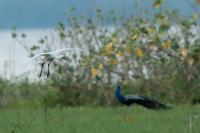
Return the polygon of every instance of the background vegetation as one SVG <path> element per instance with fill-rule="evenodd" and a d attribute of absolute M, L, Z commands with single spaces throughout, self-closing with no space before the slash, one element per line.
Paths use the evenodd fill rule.
<path fill-rule="evenodd" d="M 116 105 L 116 101 L 114 97 L 114 89 L 117 84 L 121 84 L 125 92 L 141 94 L 158 99 L 164 102 L 174 104 L 181 104 L 190 103 L 195 99 L 200 99 L 200 76 L 200 40 L 199 15 L 195 12 L 191 17 L 186 19 L 181 17 L 177 11 L 170 11 L 164 7 L 165 1 L 161 0 L 155 0 L 152 4 L 152 11 L 145 10 L 144 12 L 152 15 L 144 17 L 136 16 L 129 17 L 116 15 L 111 9 L 109 16 L 103 16 L 101 9 L 96 9 L 96 14 L 94 18 L 89 18 L 86 16 L 81 16 L 77 17 L 73 14 L 76 10 L 73 6 L 67 15 L 67 19 L 70 23 L 69 27 L 60 22 L 55 29 L 55 33 L 50 36 L 45 36 L 42 38 L 31 47 L 22 43 L 22 46 L 29 52 L 31 57 L 40 52 L 51 51 L 60 48 L 70 47 L 83 48 L 87 49 L 87 53 L 77 53 L 65 54 L 65 59 L 54 62 L 51 68 L 51 76 L 47 79 L 42 78 L 41 81 L 32 81 L 25 75 L 9 81 L 2 78 L 0 80 L 0 107 L 32 105 L 38 107 L 44 104 L 51 106 L 79 106 L 87 105 L 91 106 L 100 105 Z M 14 28 L 12 35 L 13 38 L 22 42 L 26 38 L 26 34 L 17 32 Z M 106 21 L 111 25 L 103 25 Z"/>

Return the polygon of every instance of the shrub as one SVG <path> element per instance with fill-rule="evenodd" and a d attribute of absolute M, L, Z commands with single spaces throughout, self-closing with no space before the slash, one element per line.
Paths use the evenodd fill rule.
<path fill-rule="evenodd" d="M 199 35 L 200 29 L 198 24 L 197 17 L 193 17 L 186 19 L 179 17 L 178 12 L 163 10 L 159 9 L 163 1 L 157 0 L 152 4 L 155 9 L 154 17 L 150 19 L 133 16 L 129 18 L 120 17 L 111 15 L 109 19 L 113 23 L 113 27 L 102 26 L 98 25 L 99 21 L 106 21 L 99 8 L 97 11 L 96 20 L 98 20 L 98 24 L 93 19 L 85 17 L 85 19 L 73 16 L 68 16 L 68 21 L 71 23 L 70 28 L 66 28 L 64 24 L 60 22 L 55 32 L 56 39 L 51 42 L 52 38 L 46 36 L 38 41 L 38 44 L 31 46 L 33 47 L 24 46 L 32 56 L 39 52 L 48 51 L 60 47 L 71 47 L 88 48 L 87 54 L 81 53 L 65 54 L 65 61 L 59 62 L 54 62 L 50 69 L 54 72 L 45 84 L 55 93 L 46 93 L 48 99 L 55 99 L 49 103 L 68 105 L 102 105 L 115 104 L 113 93 L 116 84 L 123 84 L 127 90 L 167 101 L 181 103 L 188 102 L 195 97 L 199 97 L 199 75 L 199 57 L 200 39 Z M 116 26 L 116 20 L 121 21 Z M 179 18 L 175 22 L 174 18 Z"/>

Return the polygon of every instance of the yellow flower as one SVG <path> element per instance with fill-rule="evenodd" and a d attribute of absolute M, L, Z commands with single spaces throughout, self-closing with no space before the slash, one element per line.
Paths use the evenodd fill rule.
<path fill-rule="evenodd" d="M 95 77 L 99 74 L 99 70 L 95 68 L 92 68 L 91 72 L 92 76 L 92 78 L 97 78 Z"/>
<path fill-rule="evenodd" d="M 163 0 L 156 0 L 154 4 L 153 3 L 153 7 L 159 9 L 157 8 L 161 8 L 160 7 L 163 2 Z"/>
<path fill-rule="evenodd" d="M 124 56 L 124 52 L 120 51 L 119 51 L 116 53 L 117 57 L 120 57 Z"/>
<path fill-rule="evenodd" d="M 112 37 L 112 42 L 115 43 L 117 42 L 117 38 L 116 37 Z"/>
<path fill-rule="evenodd" d="M 104 67 L 103 64 L 99 64 L 99 70 L 102 71 Z"/>
<path fill-rule="evenodd" d="M 190 58 L 189 57 L 188 61 L 187 61 L 190 66 L 192 66 L 194 62 L 194 59 Z"/>
<path fill-rule="evenodd" d="M 135 55 L 138 57 L 143 57 L 144 55 L 143 51 L 139 48 L 137 47 L 135 50 Z"/>
<path fill-rule="evenodd" d="M 154 3 L 153 7 L 158 8 L 156 9 L 160 8 L 161 4 L 160 2 L 155 2 L 157 3 Z"/>
<path fill-rule="evenodd" d="M 112 53 L 113 47 L 113 43 L 111 42 L 109 43 L 105 46 L 105 49 L 106 53 Z"/>
<path fill-rule="evenodd" d="M 136 34 L 132 35 L 131 38 L 132 40 L 136 40 L 138 37 L 138 35 Z"/>
<path fill-rule="evenodd" d="M 111 59 L 110 62 L 110 64 L 114 65 L 118 64 L 118 61 L 115 59 Z"/>
<path fill-rule="evenodd" d="M 154 44 L 152 44 L 149 46 L 150 50 L 155 51 L 159 50 L 158 49 L 158 47 Z"/>
<path fill-rule="evenodd" d="M 170 48 L 171 46 L 170 47 L 170 42 L 169 41 L 165 41 L 162 43 L 162 47 L 166 49 Z"/>
<path fill-rule="evenodd" d="M 192 16 L 193 21 L 194 20 L 197 20 L 199 18 L 198 14 L 194 13 Z"/>
<path fill-rule="evenodd" d="M 149 28 L 147 29 L 148 33 L 155 33 L 157 31 L 153 28 Z"/>
<path fill-rule="evenodd" d="M 182 56 L 183 57 L 187 57 L 188 53 L 188 49 L 184 48 L 180 48 L 180 53 Z"/>

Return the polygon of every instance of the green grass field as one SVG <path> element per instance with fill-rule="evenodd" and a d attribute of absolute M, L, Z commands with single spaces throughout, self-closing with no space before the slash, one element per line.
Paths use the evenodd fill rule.
<path fill-rule="evenodd" d="M 148 110 L 144 108 L 140 107 L 133 107 L 133 106 L 129 108 L 125 107 L 104 108 L 102 107 L 93 108 L 85 107 L 66 108 L 48 109 L 47 118 L 45 120 L 45 114 L 43 109 L 6 109 L 0 110 L 0 133 L 200 133 L 200 106 L 189 106 L 177 107 L 173 109 L 164 111 L 156 111 Z"/>

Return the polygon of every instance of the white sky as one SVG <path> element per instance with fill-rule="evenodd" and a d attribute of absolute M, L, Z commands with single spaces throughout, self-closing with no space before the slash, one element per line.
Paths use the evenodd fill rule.
<path fill-rule="evenodd" d="M 28 71 L 33 71 L 34 68 L 32 63 L 25 64 L 24 62 L 29 58 L 28 55 L 28 54 L 25 50 L 19 43 L 19 42 L 13 39 L 12 40 L 11 33 L 13 31 L 9 30 L 3 30 L 5 31 L 0 31 L 0 75 L 2 75 L 8 77 L 12 74 L 18 75 Z M 38 41 L 39 39 L 45 35 L 47 30 L 37 29 L 33 29 L 31 30 L 18 30 L 17 33 L 25 33 L 27 36 L 26 40 L 23 41 L 25 44 L 30 46 L 31 45 Z M 13 66 L 13 58 L 15 61 L 15 66 Z M 8 63 L 6 66 L 5 63 L 8 62 Z M 14 52 L 15 50 L 15 54 Z"/>

